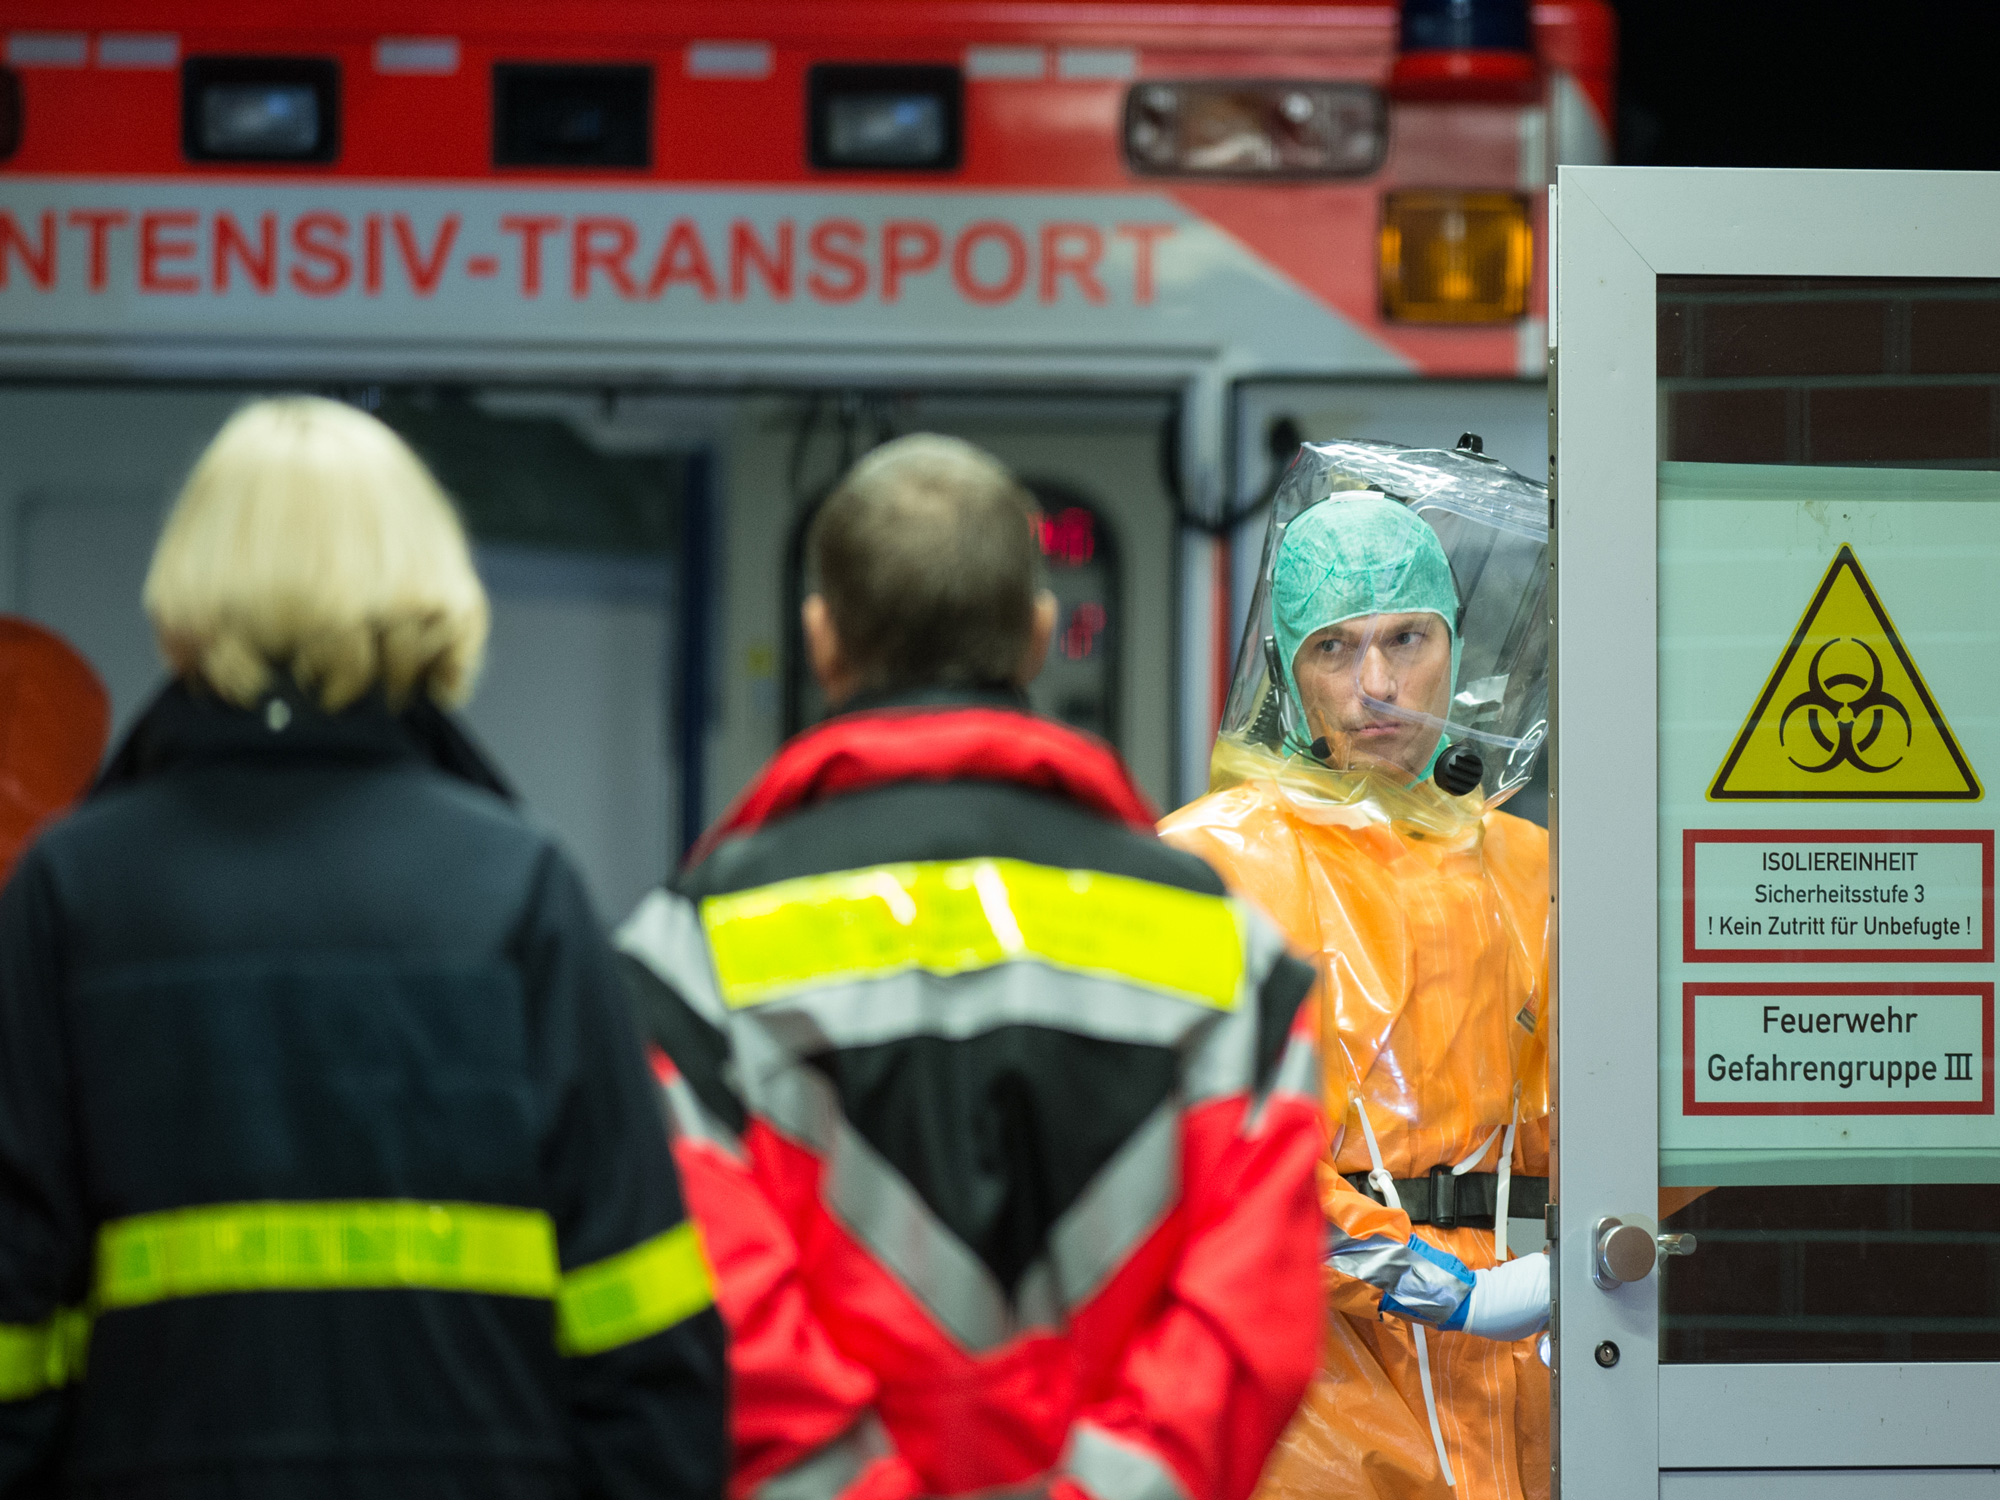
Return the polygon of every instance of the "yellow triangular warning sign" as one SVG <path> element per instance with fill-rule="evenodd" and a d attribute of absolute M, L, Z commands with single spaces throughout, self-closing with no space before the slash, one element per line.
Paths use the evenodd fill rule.
<path fill-rule="evenodd" d="M 1983 788 L 1851 548 L 1843 543 L 1708 791 L 1710 800 L 1979 800 Z"/>

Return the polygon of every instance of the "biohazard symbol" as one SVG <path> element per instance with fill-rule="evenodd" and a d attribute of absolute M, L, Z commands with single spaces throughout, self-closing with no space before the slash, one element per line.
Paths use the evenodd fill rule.
<path fill-rule="evenodd" d="M 1710 800 L 1979 800 L 1984 791 L 1851 547 L 1842 545 L 1708 791 Z"/>
<path fill-rule="evenodd" d="M 1792 763 L 1800 769 L 1817 775 L 1845 762 L 1870 775 L 1889 771 L 1901 762 L 1901 755 L 1886 764 L 1871 764 L 1862 757 L 1881 738 L 1889 713 L 1900 719 L 1905 746 L 1914 736 L 1914 727 L 1901 701 L 1884 690 L 1884 670 L 1879 656 L 1865 641 L 1848 637 L 1845 642 L 1831 641 L 1818 647 L 1807 671 L 1808 687 L 1788 703 L 1778 725 L 1781 744 L 1795 714 L 1803 713 L 1805 725 L 1822 750 L 1832 753 L 1815 765 L 1792 759 Z M 1822 676 L 1822 664 L 1828 653 L 1841 644 L 1851 645 L 1866 655 L 1872 675 L 1866 679 L 1849 671 Z M 1822 713 L 1837 736 L 1837 740 L 1822 727 Z M 1858 744 L 1855 734 L 1865 724 Z"/>

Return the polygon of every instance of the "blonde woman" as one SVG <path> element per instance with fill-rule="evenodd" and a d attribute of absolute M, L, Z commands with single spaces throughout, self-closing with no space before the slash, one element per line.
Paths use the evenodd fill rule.
<path fill-rule="evenodd" d="M 159 540 L 143 598 L 174 680 L 137 724 L 89 802 L 30 849 L 0 900 L 0 1496 L 41 1491 L 57 1480 L 92 1492 L 210 1496 L 720 1496 L 724 1477 L 722 1332 L 615 969 L 576 875 L 556 848 L 515 814 L 443 711 L 470 693 L 487 631 L 487 605 L 453 509 L 415 455 L 374 418 L 323 399 L 252 404 L 227 423 L 194 468 Z"/>

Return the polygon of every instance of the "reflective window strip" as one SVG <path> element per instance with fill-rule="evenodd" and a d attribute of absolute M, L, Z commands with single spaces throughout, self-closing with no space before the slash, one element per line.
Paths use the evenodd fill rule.
<path fill-rule="evenodd" d="M 546 1298 L 558 1289 L 553 1225 L 545 1214 L 527 1209 L 460 1203 L 428 1203 L 391 1200 L 228 1204 L 175 1210 L 113 1221 L 99 1232 L 96 1298 L 102 1310 L 141 1305 L 176 1297 L 263 1290 L 410 1287 Z"/>
<path fill-rule="evenodd" d="M 890 865 L 792 880 L 707 900 L 701 909 L 724 999 L 732 1009 L 752 1006 L 799 988 L 918 969 L 941 975 L 963 974 L 1024 957 L 1083 972 L 1106 974 L 1225 1010 L 1234 1009 L 1245 963 L 1237 914 L 1227 900 L 1131 878 L 1001 859 Z"/>
<path fill-rule="evenodd" d="M 559 1350 L 566 1355 L 591 1355 L 631 1343 L 673 1326 L 713 1303 L 712 1278 L 693 1221 L 686 1221 L 630 1249 L 563 1275 L 557 1297 Z"/>
<path fill-rule="evenodd" d="M 0 1402 L 22 1401 L 69 1384 L 83 1376 L 90 1330 L 89 1315 L 77 1309 L 59 1309 L 49 1320 L 33 1325 L 0 1324 Z"/>

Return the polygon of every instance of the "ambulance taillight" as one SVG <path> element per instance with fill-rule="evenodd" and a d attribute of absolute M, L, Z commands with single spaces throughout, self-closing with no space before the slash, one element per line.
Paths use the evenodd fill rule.
<path fill-rule="evenodd" d="M 1461 325 L 1509 322 L 1525 315 L 1533 270 L 1533 232 L 1528 198 L 1513 192 L 1414 190 L 1385 194 L 1379 237 L 1380 290 L 1383 315 L 1394 321 Z"/>

